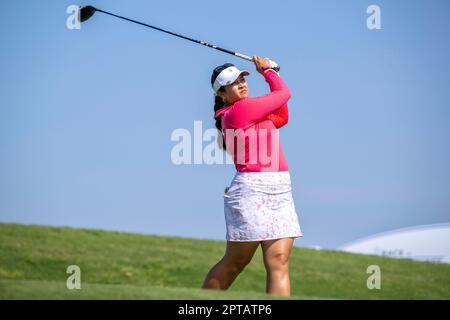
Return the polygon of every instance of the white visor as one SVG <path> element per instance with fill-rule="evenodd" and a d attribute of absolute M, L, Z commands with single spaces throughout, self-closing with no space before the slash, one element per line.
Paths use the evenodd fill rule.
<path fill-rule="evenodd" d="M 245 74 L 243 75 L 247 76 L 251 73 L 245 70 L 242 71 L 237 68 L 234 66 L 230 66 L 219 73 L 219 74 L 215 80 L 213 85 L 213 89 L 215 93 L 216 93 L 221 86 L 225 86 L 233 83 L 240 75 L 241 74 Z"/>

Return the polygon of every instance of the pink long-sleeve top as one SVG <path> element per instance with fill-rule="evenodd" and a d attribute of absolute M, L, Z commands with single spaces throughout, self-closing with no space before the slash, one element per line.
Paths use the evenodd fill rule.
<path fill-rule="evenodd" d="M 237 101 L 233 104 L 222 108 L 215 113 L 215 118 L 222 116 L 222 130 L 225 137 L 227 152 L 229 152 L 230 144 L 227 138 L 230 133 L 229 139 L 234 139 L 233 158 L 237 172 L 288 171 L 288 166 L 282 148 L 278 130 L 288 122 L 288 111 L 287 102 L 291 96 L 290 92 L 287 86 L 284 82 L 274 70 L 270 69 L 264 73 L 265 81 L 269 84 L 271 92 L 263 96 L 251 98 L 245 98 Z M 241 145 L 237 140 L 241 138 Z M 244 150 L 242 148 L 244 140 Z"/>

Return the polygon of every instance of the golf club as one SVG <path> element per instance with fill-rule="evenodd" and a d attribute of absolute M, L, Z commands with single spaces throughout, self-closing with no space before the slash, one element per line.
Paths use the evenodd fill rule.
<path fill-rule="evenodd" d="M 92 17 L 95 12 L 99 12 L 115 17 L 138 24 L 179 37 L 208 47 L 236 56 L 249 61 L 253 61 L 251 56 L 232 51 L 210 44 L 206 42 L 193 39 L 179 34 L 156 27 L 145 23 L 134 20 L 121 16 L 96 8 L 92 6 L 88 5 L 89 6 L 80 7 L 78 14 L 78 19 L 81 23 L 86 21 Z M 270 60 L 270 62 L 276 72 L 279 72 L 280 67 L 274 62 Z"/>

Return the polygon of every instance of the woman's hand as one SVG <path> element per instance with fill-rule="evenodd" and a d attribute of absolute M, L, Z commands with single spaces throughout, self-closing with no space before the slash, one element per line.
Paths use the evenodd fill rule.
<path fill-rule="evenodd" d="M 268 59 L 256 56 L 253 56 L 252 60 L 254 61 L 256 69 L 259 73 L 264 74 L 265 71 L 262 70 L 262 68 L 271 68 L 270 62 Z"/>

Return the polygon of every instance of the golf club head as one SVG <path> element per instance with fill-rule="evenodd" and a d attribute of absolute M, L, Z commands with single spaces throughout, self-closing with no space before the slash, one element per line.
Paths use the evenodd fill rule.
<path fill-rule="evenodd" d="M 92 16 L 93 16 L 96 10 L 96 8 L 92 6 L 83 6 L 85 7 L 80 7 L 79 11 L 79 15 L 78 18 L 81 23 L 87 20 Z"/>

